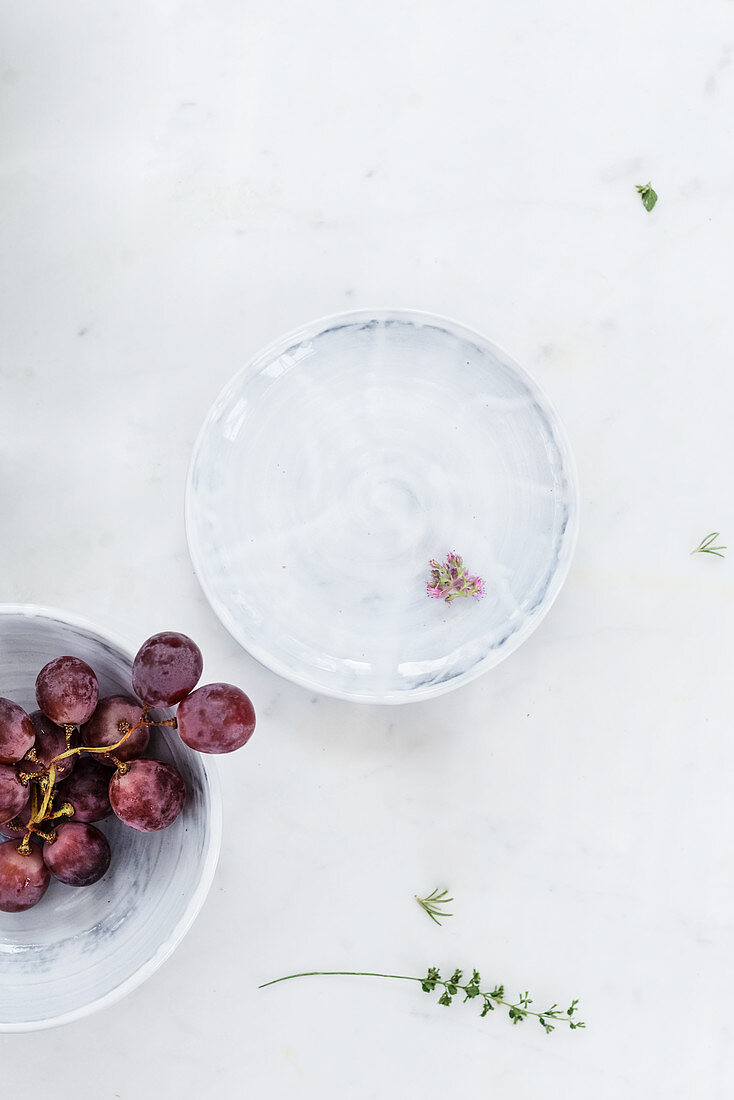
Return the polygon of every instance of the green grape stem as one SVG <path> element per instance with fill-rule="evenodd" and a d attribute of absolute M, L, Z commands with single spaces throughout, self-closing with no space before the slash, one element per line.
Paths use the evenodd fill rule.
<path fill-rule="evenodd" d="M 27 779 L 31 784 L 31 815 L 17 852 L 28 855 L 31 851 L 30 838 L 34 833 L 48 839 L 50 834 L 40 832 L 40 826 L 63 816 L 69 816 L 69 811 L 65 808 L 67 804 L 54 814 L 51 810 L 57 773 L 56 765 L 65 759 L 82 753 L 89 754 L 103 754 L 110 757 L 121 747 L 136 730 L 148 726 L 166 726 L 176 728 L 178 723 L 175 717 L 159 721 L 149 720 L 147 716 L 150 709 L 147 705 L 143 707 L 141 718 L 136 724 L 127 728 L 118 742 L 107 746 L 91 747 L 83 745 L 70 748 L 70 742 L 77 727 L 69 724 L 65 725 L 67 749 L 52 759 L 44 773 L 27 773 Z M 127 772 L 129 765 L 116 759 L 115 764 L 119 772 Z M 39 807 L 37 793 L 38 788 L 44 793 Z"/>
<path fill-rule="evenodd" d="M 54 761 L 52 761 L 48 769 L 48 773 L 42 786 L 44 793 L 44 797 L 39 811 L 37 820 L 28 824 L 38 824 L 44 820 L 49 807 L 56 777 L 56 770 Z"/>
<path fill-rule="evenodd" d="M 478 971 L 473 971 L 472 980 L 461 985 L 461 971 L 457 969 L 449 980 L 441 979 L 438 970 L 430 968 L 426 978 L 376 972 L 328 971 L 302 972 L 281 977 L 262 984 L 257 988 L 262 989 L 291 979 L 312 976 L 362 976 L 404 980 L 421 983 L 424 992 L 431 992 L 438 987 L 443 987 L 443 992 L 437 1003 L 447 1006 L 451 1004 L 454 995 L 461 991 L 465 994 L 464 1001 L 479 997 L 483 999 L 482 1017 L 499 1005 L 506 1008 L 514 1025 L 531 1016 L 535 1016 L 548 1034 L 554 1029 L 554 1023 L 567 1023 L 572 1030 L 587 1026 L 582 1022 L 572 1018 L 577 1010 L 577 1001 L 573 1001 L 564 1012 L 555 1004 L 541 1013 L 528 1007 L 532 1002 L 527 993 L 520 995 L 516 1003 L 505 999 L 503 986 L 495 986 L 493 990 L 484 992 L 479 989 L 480 977 Z"/>

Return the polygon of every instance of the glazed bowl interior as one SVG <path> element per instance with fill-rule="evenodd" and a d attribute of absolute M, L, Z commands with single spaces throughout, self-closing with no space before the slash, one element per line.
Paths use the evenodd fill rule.
<path fill-rule="evenodd" d="M 180 942 L 203 903 L 215 870 L 221 836 L 221 803 L 216 780 L 200 755 L 185 748 L 174 730 L 156 728 L 147 755 L 173 763 L 185 779 L 187 795 L 184 811 L 168 829 L 145 835 L 123 825 L 113 815 L 96 824 L 109 838 L 113 859 L 107 875 L 89 888 L 73 888 L 53 880 L 39 905 L 21 914 L 0 913 L 0 1031 L 33 1030 L 68 1022 L 117 1000 L 152 974 Z M 101 694 L 130 693 L 132 654 L 123 643 L 103 635 L 92 626 L 61 613 L 32 607 L 0 605 L 0 695 L 11 699 L 30 711 L 35 709 L 34 684 L 37 673 L 47 661 L 65 654 L 81 657 L 95 670 Z"/>
<path fill-rule="evenodd" d="M 270 344 L 235 375 L 212 405 L 193 452 L 187 492 L 187 533 L 194 568 L 212 607 L 235 638 L 264 665 L 310 690 L 357 702 L 392 704 L 428 699 L 465 684 L 506 658 L 532 633 L 552 605 L 568 573 L 576 537 L 578 508 L 575 466 L 563 425 L 532 377 L 491 341 L 453 321 L 408 310 L 355 311 L 314 322 Z M 443 560 L 451 550 L 462 556 L 470 573 L 484 578 L 483 599 L 428 599 L 432 560 Z"/>

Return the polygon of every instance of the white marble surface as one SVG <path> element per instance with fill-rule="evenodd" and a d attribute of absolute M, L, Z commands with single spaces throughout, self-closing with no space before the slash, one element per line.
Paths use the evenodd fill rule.
<path fill-rule="evenodd" d="M 253 695 L 261 720 L 250 746 L 224 764 L 225 850 L 209 901 L 183 944 L 157 975 L 117 1007 L 52 1034 L 0 1037 L 3 1095 L 27 1094 L 33 1079 L 57 1100 L 148 1100 L 163 1094 L 365 1099 L 501 1095 L 516 1100 L 729 1097 L 732 1049 L 729 972 L 734 944 L 731 650 L 734 639 L 734 505 L 731 494 L 732 309 L 734 5 L 726 0 L 480 3 L 190 0 L 130 0 L 125 5 L 30 0 L 3 8 L 0 41 L 2 107 L 0 600 L 56 604 L 139 641 L 158 628 L 187 630 L 204 648 L 207 679 L 234 679 Z M 445 314 L 487 333 L 531 370 L 564 415 L 582 483 L 582 533 L 568 585 L 538 632 L 504 664 L 454 695 L 402 709 L 358 708 L 310 696 L 259 667 L 230 640 L 204 601 L 187 559 L 181 506 L 189 451 L 208 404 L 242 361 L 284 330 L 344 307 L 409 306 Z M 408 984 L 316 978 L 258 993 L 257 983 L 300 968 L 382 969 L 417 974 L 429 964 L 473 967 L 543 1000 L 580 997 L 589 1030 L 545 1036 L 536 1025 L 477 1018 L 471 1006 L 438 1007 Z M 412 894 L 448 885 L 456 914 L 439 930 L 418 910 Z M 725 560 L 688 553 L 713 528 L 733 547 Z M 651 178 L 661 200 L 647 216 L 633 188 Z"/>

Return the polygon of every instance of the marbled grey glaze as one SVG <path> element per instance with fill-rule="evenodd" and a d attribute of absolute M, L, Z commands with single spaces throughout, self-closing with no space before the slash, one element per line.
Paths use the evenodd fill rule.
<path fill-rule="evenodd" d="M 217 783 L 203 758 L 187 749 L 173 731 L 155 730 L 150 753 L 175 765 L 185 778 L 188 798 L 183 812 L 169 829 L 146 835 L 128 829 L 112 816 L 96 825 L 109 838 L 113 859 L 108 873 L 92 886 L 77 889 L 52 881 L 44 899 L 30 911 L 18 914 L 0 913 L 0 1031 L 32 1030 L 66 1022 L 115 1001 L 151 975 L 177 946 L 202 905 L 214 874 L 221 837 L 221 807 Z M 95 668 L 102 694 L 129 693 L 132 653 L 124 643 L 106 639 L 88 624 L 44 609 L 0 605 L 0 693 L 33 710 L 35 674 L 47 661 L 60 654 L 76 654 Z"/>
<path fill-rule="evenodd" d="M 534 629 L 553 602 L 567 574 L 577 533 L 577 491 L 573 461 L 560 421 L 532 379 L 490 341 L 453 322 L 410 311 L 356 312 L 314 323 L 267 348 L 229 383 L 210 410 L 193 453 L 187 495 L 187 530 L 193 562 L 208 599 L 233 636 L 267 667 L 313 690 L 358 701 L 394 703 L 436 696 L 476 677 L 512 652 Z M 426 596 L 430 558 L 443 558 L 451 549 L 464 556 L 469 571 L 483 576 L 487 595 L 481 600 L 437 601 Z"/>

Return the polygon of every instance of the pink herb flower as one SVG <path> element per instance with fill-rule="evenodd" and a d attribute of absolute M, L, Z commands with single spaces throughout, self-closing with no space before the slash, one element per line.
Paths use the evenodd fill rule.
<path fill-rule="evenodd" d="M 450 602 L 458 596 L 481 598 L 484 594 L 484 586 L 481 577 L 469 575 L 461 556 L 450 551 L 445 562 L 441 564 L 435 560 L 430 561 L 431 573 L 430 580 L 427 585 L 427 593 L 430 597 Z"/>

